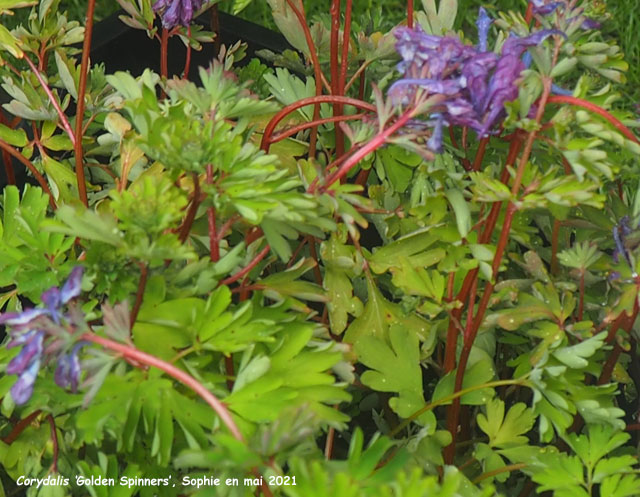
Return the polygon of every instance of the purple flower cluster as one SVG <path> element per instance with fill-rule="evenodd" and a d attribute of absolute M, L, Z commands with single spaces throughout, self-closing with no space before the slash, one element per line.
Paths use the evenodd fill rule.
<path fill-rule="evenodd" d="M 11 339 L 6 348 L 22 346 L 20 353 L 9 362 L 6 373 L 18 375 L 18 379 L 11 389 L 12 396 L 16 404 L 23 404 L 31 397 L 37 376 L 45 355 L 44 343 L 47 336 L 47 319 L 59 326 L 62 318 L 61 307 L 80 294 L 83 268 L 78 266 L 73 269 L 68 279 L 61 288 L 53 287 L 43 293 L 41 298 L 46 308 L 38 308 L 28 309 L 20 313 L 11 312 L 0 315 L 0 323 L 11 326 Z M 58 385 L 64 388 L 70 387 L 75 392 L 77 388 L 80 375 L 80 363 L 77 355 L 81 344 L 76 344 L 69 354 L 57 354 L 58 364 L 54 379 Z M 52 352 L 60 350 L 61 346 L 52 346 L 46 348 Z"/>
<path fill-rule="evenodd" d="M 558 9 L 567 9 L 569 6 L 566 0 L 561 1 L 545 0 L 532 0 L 534 14 L 542 16 L 546 16 L 551 14 Z M 588 17 L 584 17 L 581 26 L 584 30 L 600 29 L 600 23 Z M 581 14 L 583 10 L 582 8 L 573 10 L 573 12 L 576 16 Z M 576 18 L 574 17 L 570 19 L 570 21 Z"/>
<path fill-rule="evenodd" d="M 556 30 L 544 30 L 523 38 L 512 36 L 505 41 L 499 54 L 487 50 L 487 38 L 491 21 L 484 9 L 480 8 L 477 24 L 479 36 L 478 46 L 464 45 L 458 37 L 426 35 L 421 29 L 398 28 L 395 32 L 397 40 L 396 48 L 402 59 L 397 68 L 404 76 L 391 86 L 388 93 L 394 104 L 409 104 L 415 96 L 418 89 L 434 94 L 442 95 L 444 99 L 434 117 L 437 124 L 429 144 L 433 151 L 441 151 L 441 125 L 463 125 L 474 129 L 480 137 L 489 135 L 505 114 L 504 104 L 517 98 L 518 94 L 517 81 L 525 67 L 522 57 L 528 47 L 537 45 L 552 34 L 563 34 Z"/>
<path fill-rule="evenodd" d="M 153 12 L 161 12 L 162 24 L 165 29 L 170 29 L 178 25 L 189 26 L 195 14 L 202 6 L 204 0 L 157 0 L 153 7 Z"/>

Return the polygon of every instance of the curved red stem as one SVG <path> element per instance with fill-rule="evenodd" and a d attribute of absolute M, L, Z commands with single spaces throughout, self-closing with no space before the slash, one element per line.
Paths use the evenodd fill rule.
<path fill-rule="evenodd" d="M 91 333 L 84 333 L 79 339 L 91 342 L 99 345 L 107 349 L 120 354 L 125 358 L 134 360 L 138 363 L 147 365 L 161 370 L 191 389 L 206 402 L 215 411 L 234 437 L 238 440 L 244 443 L 244 438 L 239 429 L 233 420 L 229 411 L 225 405 L 197 380 L 187 373 L 173 365 L 158 358 L 142 351 L 130 345 L 124 345 L 104 337 Z"/>
<path fill-rule="evenodd" d="M 548 104 L 558 103 L 562 103 L 581 107 L 599 115 L 608 121 L 626 137 L 636 143 L 640 144 L 640 140 L 634 135 L 632 131 L 619 120 L 610 113 L 601 107 L 586 100 L 577 97 L 560 95 L 553 95 L 548 98 Z"/>
<path fill-rule="evenodd" d="M 272 143 L 272 134 L 278 124 L 290 113 L 302 107 L 309 105 L 338 102 L 372 112 L 376 112 L 376 106 L 360 100 L 343 96 L 327 95 L 321 95 L 312 97 L 305 98 L 286 106 L 275 115 L 269 122 L 265 128 L 260 147 L 263 151 L 268 152 L 270 144 Z"/>

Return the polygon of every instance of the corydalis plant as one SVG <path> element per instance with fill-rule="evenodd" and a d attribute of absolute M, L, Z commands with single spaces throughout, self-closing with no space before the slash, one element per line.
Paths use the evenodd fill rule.
<path fill-rule="evenodd" d="M 389 88 L 389 94 L 394 104 L 411 105 L 421 90 L 431 95 L 441 94 L 444 99 L 431 115 L 437 119 L 433 137 L 440 137 L 442 126 L 457 125 L 473 128 L 481 138 L 491 134 L 506 113 L 504 104 L 518 97 L 518 81 L 525 66 L 522 57 L 528 47 L 537 45 L 551 35 L 563 34 L 556 30 L 542 30 L 522 39 L 513 35 L 505 41 L 499 54 L 486 50 L 488 33 L 491 22 L 485 10 L 480 8 L 477 24 L 479 37 L 478 46 L 465 45 L 457 36 L 441 36 L 427 35 L 420 29 L 399 28 L 394 32 L 397 39 L 396 49 L 403 59 L 397 68 L 404 76 Z M 442 148 L 441 138 L 430 140 L 429 146 L 437 152 Z"/>
<path fill-rule="evenodd" d="M 9 312 L 0 316 L 0 323 L 10 327 L 10 341 L 6 348 L 22 346 L 22 350 L 7 366 L 6 373 L 18 375 L 18 379 L 11 389 L 12 396 L 16 404 L 21 405 L 28 401 L 32 394 L 38 373 L 43 363 L 56 362 L 55 382 L 62 388 L 70 388 L 74 393 L 77 389 L 81 371 L 78 353 L 83 343 L 76 343 L 74 332 L 80 323 L 75 312 L 63 313 L 63 307 L 80 294 L 83 268 L 78 266 L 74 268 L 62 288 L 53 287 L 43 293 L 41 299 L 45 307 L 28 309 L 22 312 Z"/>

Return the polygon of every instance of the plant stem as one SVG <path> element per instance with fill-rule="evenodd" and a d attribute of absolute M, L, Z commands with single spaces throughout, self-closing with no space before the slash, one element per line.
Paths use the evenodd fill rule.
<path fill-rule="evenodd" d="M 473 171 L 479 171 L 486 151 L 486 148 L 489 142 L 489 137 L 485 137 L 480 140 L 478 148 L 473 164 Z"/>
<path fill-rule="evenodd" d="M 63 112 L 59 104 L 48 85 L 45 81 L 40 72 L 29 58 L 25 56 L 23 60 L 25 60 L 40 83 L 40 84 L 47 95 L 61 121 L 61 125 L 69 137 L 73 145 L 75 146 L 75 135 L 66 116 Z"/>
<path fill-rule="evenodd" d="M 568 104 L 581 107 L 599 115 L 608 121 L 626 137 L 630 140 L 640 144 L 640 140 L 634 135 L 632 131 L 619 120 L 610 113 L 601 107 L 593 103 L 583 99 L 571 96 L 557 95 L 553 95 L 548 98 L 548 103 L 552 104 L 556 103 L 563 104 Z"/>
<path fill-rule="evenodd" d="M 10 185 L 15 185 L 16 183 L 14 168 L 11 159 L 11 155 L 7 151 L 3 149 L 2 152 L 3 160 L 5 171 L 7 178 L 7 183 Z M 13 128 L 10 124 L 8 120 L 0 108 L 0 123 L 1 123 L 10 127 Z"/>
<path fill-rule="evenodd" d="M 47 415 L 47 420 L 50 426 L 51 432 L 51 437 L 53 448 L 53 460 L 51 468 L 53 472 L 57 473 L 58 469 L 59 446 L 58 441 L 57 430 L 53 416 L 50 414 Z"/>
<path fill-rule="evenodd" d="M 302 0 L 300 0 L 300 9 L 296 8 L 292 0 L 285 0 L 296 16 L 303 31 L 308 48 L 314 71 L 315 86 L 316 96 L 322 96 L 322 79 L 323 77 L 319 60 L 317 54 L 316 48 L 307 23 Z M 314 127 L 311 132 L 309 151 L 309 157 L 315 157 L 316 144 L 317 140 L 317 127 Z M 314 107 L 313 122 L 319 118 L 320 107 L 318 102 Z"/>
<path fill-rule="evenodd" d="M 579 305 L 577 313 L 577 320 L 582 322 L 583 318 L 584 305 L 585 287 L 585 269 L 580 270 L 579 291 Z"/>
<path fill-rule="evenodd" d="M 139 263 L 140 271 L 140 278 L 136 295 L 136 299 L 130 315 L 130 324 L 132 329 L 137 319 L 138 314 L 143 300 L 144 293 L 146 286 L 148 274 L 148 266 L 143 263 Z"/>
<path fill-rule="evenodd" d="M 199 178 L 198 174 L 194 172 L 192 175 L 194 186 L 194 191 L 193 198 L 190 204 L 187 214 L 180 230 L 179 239 L 183 244 L 187 239 L 195 218 L 200 201 L 200 193 Z"/>
<path fill-rule="evenodd" d="M 460 397 L 472 392 L 488 388 L 492 388 L 511 385 L 525 385 L 527 382 L 527 375 L 516 379 L 498 380 L 476 385 L 460 390 L 442 398 L 427 404 L 412 414 L 392 430 L 388 436 L 393 437 L 403 430 L 412 422 L 425 413 L 432 410 L 437 407 L 447 404 Z"/>
<path fill-rule="evenodd" d="M 268 253 L 270 249 L 269 245 L 266 245 L 252 260 L 249 264 L 237 273 L 221 281 L 218 285 L 228 285 L 242 278 L 252 270 Z"/>
<path fill-rule="evenodd" d="M 505 472 L 509 472 L 518 470 L 526 467 L 528 465 L 524 463 L 514 463 L 516 464 L 507 465 L 482 474 L 473 480 L 472 481 L 473 484 L 477 484 L 483 480 L 497 475 Z"/>
<path fill-rule="evenodd" d="M 186 48 L 185 63 L 183 71 L 182 79 L 187 79 L 190 70 L 191 56 L 191 47 L 189 43 L 188 42 Z M 190 24 L 187 28 L 188 35 L 190 38 L 191 34 L 191 28 Z"/>
<path fill-rule="evenodd" d="M 270 144 L 276 143 L 280 141 L 296 134 L 306 129 L 328 123 L 346 121 L 360 119 L 365 116 L 364 112 L 352 115 L 342 115 L 319 119 L 315 121 L 300 124 L 287 129 L 274 135 L 271 140 Z"/>
<path fill-rule="evenodd" d="M 326 182 L 321 189 L 324 191 L 334 183 L 347 174 L 351 168 L 355 166 L 359 161 L 383 145 L 390 136 L 404 126 L 410 120 L 413 115 L 413 109 L 408 109 L 390 126 L 376 135 L 374 138 L 354 153 L 341 165 L 337 171 L 327 178 Z M 318 184 L 317 182 L 316 185 L 312 185 L 309 190 L 312 194 Z"/>
<path fill-rule="evenodd" d="M 19 161 L 28 168 L 34 176 L 43 191 L 49 195 L 49 203 L 54 211 L 57 207 L 52 193 L 45 179 L 31 162 L 14 148 L 13 146 L 0 139 L 0 148 Z"/>
<path fill-rule="evenodd" d="M 407 26 L 409 29 L 413 29 L 414 21 L 413 23 L 414 13 L 414 9 L 413 0 L 407 0 Z"/>
<path fill-rule="evenodd" d="M 161 42 L 160 65 L 160 73 L 162 78 L 166 80 L 168 77 L 168 38 L 169 40 L 168 31 L 166 28 L 162 28 L 161 37 Z"/>
<path fill-rule="evenodd" d="M 80 199 L 85 206 L 88 207 L 88 200 L 86 187 L 84 165 L 82 144 L 83 130 L 83 122 L 85 107 L 85 99 L 88 73 L 89 71 L 89 56 L 91 48 L 95 4 L 95 0 L 89 0 L 88 3 L 82 53 L 76 115 L 74 151 L 75 155 L 75 169 Z"/>
<path fill-rule="evenodd" d="M 175 379 L 191 389 L 207 403 L 218 415 L 224 424 L 238 441 L 245 443 L 244 438 L 232 418 L 230 413 L 225 404 L 218 399 L 206 388 L 198 381 L 190 375 L 171 364 L 129 345 L 124 345 L 104 337 L 91 333 L 84 333 L 80 338 L 80 340 L 88 341 L 102 346 L 104 348 L 120 354 L 125 358 L 134 360 L 138 363 L 159 369 L 163 371 Z"/>
<path fill-rule="evenodd" d="M 37 410 L 32 413 L 18 422 L 7 436 L 1 439 L 3 442 L 8 445 L 12 444 L 27 427 L 41 414 L 42 410 Z"/>
<path fill-rule="evenodd" d="M 215 207 L 212 206 L 207 209 L 208 225 L 208 230 L 210 246 L 210 259 L 212 262 L 216 262 L 220 259 L 219 242 L 217 238 L 216 221 L 216 216 Z M 213 168 L 212 164 L 208 164 L 206 168 L 206 181 L 207 185 L 211 185 L 213 182 Z"/>
<path fill-rule="evenodd" d="M 272 117 L 265 128 L 262 138 L 260 148 L 264 151 L 268 153 L 270 145 L 272 142 L 272 134 L 278 124 L 288 115 L 299 108 L 309 105 L 313 105 L 323 103 L 330 103 L 338 101 L 365 110 L 372 112 L 377 112 L 376 106 L 363 101 L 343 96 L 321 95 L 320 96 L 308 97 L 297 101 L 281 109 L 276 115 Z"/>

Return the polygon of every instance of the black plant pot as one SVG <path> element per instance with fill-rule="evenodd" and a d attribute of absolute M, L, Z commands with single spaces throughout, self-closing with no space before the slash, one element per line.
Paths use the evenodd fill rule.
<path fill-rule="evenodd" d="M 131 28 L 119 21 L 118 14 L 114 14 L 95 26 L 91 55 L 92 63 L 105 63 L 107 74 L 119 71 L 129 71 L 134 76 L 138 76 L 147 68 L 160 72 L 160 51 L 158 41 L 148 37 L 144 31 Z M 218 31 L 218 39 L 215 44 L 205 44 L 200 51 L 192 51 L 189 79 L 197 78 L 197 70 L 199 66 L 208 66 L 216 54 L 216 48 L 220 43 L 229 46 L 240 40 L 248 44 L 246 61 L 250 60 L 258 50 L 267 49 L 277 53 L 292 48 L 282 35 L 248 21 L 223 13 L 214 14 L 210 11 L 197 18 L 197 22 L 211 31 Z M 168 51 L 168 76 L 182 74 L 185 62 L 186 50 L 184 45 L 176 36 L 169 40 Z"/>
<path fill-rule="evenodd" d="M 160 73 L 160 46 L 157 40 L 149 38 L 145 31 L 131 28 L 123 23 L 118 17 L 122 13 L 116 13 L 95 25 L 90 56 L 92 64 L 104 63 L 107 75 L 119 71 L 129 71 L 134 77 L 140 75 L 147 68 Z M 258 50 L 267 49 L 277 53 L 292 48 L 282 35 L 248 21 L 221 12 L 214 15 L 210 10 L 195 20 L 207 29 L 219 33 L 216 43 L 203 44 L 202 50 L 191 52 L 189 79 L 198 80 L 198 68 L 202 66 L 207 67 L 217 54 L 217 47 L 221 44 L 229 46 L 243 40 L 247 45 L 246 56 L 243 62 L 248 62 Z M 168 49 L 168 76 L 181 75 L 184 69 L 186 53 L 186 48 L 178 37 L 174 37 L 169 40 Z M 38 184 L 18 161 L 12 160 L 16 183 L 21 190 L 25 183 Z M 0 170 L 0 188 L 8 183 L 4 163 Z M 0 104 L 8 102 L 10 98 L 0 87 Z M 30 133 L 30 127 L 25 124 L 24 130 Z M 4 161 L 0 155 L 0 162 Z"/>

